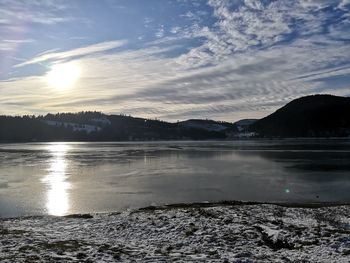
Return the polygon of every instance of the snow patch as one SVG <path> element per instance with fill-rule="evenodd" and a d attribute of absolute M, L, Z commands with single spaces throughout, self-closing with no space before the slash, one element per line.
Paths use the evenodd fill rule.
<path fill-rule="evenodd" d="M 42 216 L 7 219 L 0 219 L 0 262 L 169 262 L 176 261 L 183 262 L 328 262 L 348 263 L 350 251 L 350 229 L 349 224 L 350 206 L 327 207 L 311 209 L 303 208 L 289 208 L 272 205 L 229 205 L 225 206 L 203 207 L 194 206 L 130 210 L 119 213 L 63 217 Z"/>
<path fill-rule="evenodd" d="M 43 120 L 41 121 L 51 126 L 61 127 L 70 128 L 74 130 L 72 131 L 84 131 L 88 133 L 89 133 L 101 130 L 101 128 L 95 125 L 83 124 L 67 122 L 54 121 L 50 120 Z"/>

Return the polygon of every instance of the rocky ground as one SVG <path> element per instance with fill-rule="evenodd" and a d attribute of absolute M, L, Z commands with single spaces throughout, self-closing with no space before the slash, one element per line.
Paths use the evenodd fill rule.
<path fill-rule="evenodd" d="M 350 262 L 350 206 L 341 206 L 317 208 L 298 208 L 264 204 L 256 205 L 226 204 L 206 205 L 183 205 L 142 209 L 111 214 L 76 215 L 65 217 L 55 217 L 47 216 L 6 219 L 0 219 L 0 262 L 243 262 Z"/>

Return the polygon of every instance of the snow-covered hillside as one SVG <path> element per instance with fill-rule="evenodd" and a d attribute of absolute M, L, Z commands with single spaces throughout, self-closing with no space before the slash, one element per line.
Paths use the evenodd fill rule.
<path fill-rule="evenodd" d="M 257 119 L 243 119 L 234 123 L 237 127 L 238 131 L 241 132 L 246 131 L 249 126 L 257 121 Z"/>
<path fill-rule="evenodd" d="M 217 124 L 205 124 L 189 122 L 184 125 L 185 126 L 189 128 L 193 128 L 202 129 L 210 131 L 221 131 L 226 129 L 228 128 L 223 125 Z"/>
<path fill-rule="evenodd" d="M 99 117 L 101 118 L 97 118 L 91 119 L 91 121 L 98 124 L 109 125 L 111 124 L 111 121 L 105 117 Z"/>
<path fill-rule="evenodd" d="M 53 126 L 69 128 L 73 129 L 75 131 L 85 131 L 88 133 L 101 130 L 102 129 L 98 126 L 97 125 L 83 124 L 69 122 L 65 122 L 48 120 L 43 120 L 41 121 L 51 126 Z"/>
<path fill-rule="evenodd" d="M 193 119 L 195 120 L 189 120 L 181 122 L 180 125 L 187 128 L 201 129 L 205 130 L 210 131 L 220 132 L 229 129 L 227 128 L 231 128 L 232 124 L 226 123 L 222 123 L 210 120 L 199 120 Z"/>

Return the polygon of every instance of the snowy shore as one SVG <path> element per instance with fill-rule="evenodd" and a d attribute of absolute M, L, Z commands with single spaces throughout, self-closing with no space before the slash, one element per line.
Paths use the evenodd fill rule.
<path fill-rule="evenodd" d="M 0 220 L 0 262 L 195 262 L 329 262 L 350 263 L 350 206 L 337 206 L 314 208 L 287 207 L 269 204 L 241 205 L 215 204 L 217 205 L 184 205 L 143 209 L 126 211 L 121 213 L 82 215 L 63 217 L 40 216 Z"/>

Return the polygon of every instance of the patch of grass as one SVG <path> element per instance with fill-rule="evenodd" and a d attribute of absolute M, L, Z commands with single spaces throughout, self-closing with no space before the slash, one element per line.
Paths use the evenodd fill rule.
<path fill-rule="evenodd" d="M 0 227 L 0 235 L 22 235 L 27 232 L 27 231 L 15 229 L 8 229 Z"/>
<path fill-rule="evenodd" d="M 296 248 L 294 244 L 289 242 L 286 240 L 278 238 L 279 239 L 275 240 L 265 232 L 265 230 L 259 226 L 255 226 L 255 228 L 259 231 L 261 235 L 261 239 L 265 245 L 269 247 L 274 250 L 287 249 L 291 250 Z"/>
<path fill-rule="evenodd" d="M 39 249 L 37 247 L 30 245 L 23 245 L 25 246 L 21 246 L 18 250 L 23 253 L 33 252 L 37 252 L 35 253 L 39 252 Z"/>
<path fill-rule="evenodd" d="M 344 228 L 344 224 L 341 221 L 337 214 L 328 211 L 324 211 L 316 210 L 314 214 L 314 217 L 320 227 L 323 224 L 328 224 L 338 229 L 342 229 Z"/>
<path fill-rule="evenodd" d="M 86 244 L 80 242 L 76 240 L 59 240 L 61 241 L 57 241 L 45 243 L 40 243 L 38 246 L 43 249 L 56 251 L 57 252 L 73 252 L 78 250 L 83 246 Z"/>

